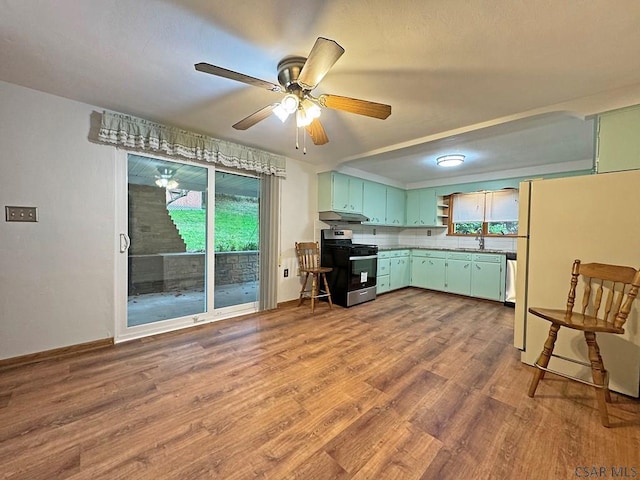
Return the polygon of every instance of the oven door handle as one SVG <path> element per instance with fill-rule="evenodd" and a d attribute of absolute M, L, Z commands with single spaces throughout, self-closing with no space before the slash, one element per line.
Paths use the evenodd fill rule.
<path fill-rule="evenodd" d="M 351 261 L 356 260 L 360 260 L 377 259 L 378 255 L 368 255 L 366 256 L 353 256 L 349 257 L 350 262 Z"/>

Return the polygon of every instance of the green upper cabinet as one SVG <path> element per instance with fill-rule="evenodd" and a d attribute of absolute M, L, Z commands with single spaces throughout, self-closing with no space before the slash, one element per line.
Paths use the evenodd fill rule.
<path fill-rule="evenodd" d="M 606 113 L 599 116 L 597 147 L 597 173 L 627 170 L 640 168 L 640 105 Z"/>
<path fill-rule="evenodd" d="M 363 214 L 370 219 L 366 224 L 377 225 L 384 225 L 386 220 L 386 187 L 385 185 L 374 182 L 365 181 L 363 188 Z"/>
<path fill-rule="evenodd" d="M 362 213 L 363 207 L 363 190 L 364 180 L 335 172 L 325 172 L 318 175 L 318 211 L 337 211 L 355 213 Z"/>
<path fill-rule="evenodd" d="M 354 212 L 363 213 L 363 191 L 364 181 L 358 178 L 350 177 L 348 190 L 349 194 L 349 211 Z"/>
<path fill-rule="evenodd" d="M 427 226 L 434 226 L 438 225 L 436 214 L 437 214 L 436 190 L 432 188 L 426 188 L 428 189 L 408 190 L 406 198 L 406 226 L 410 227 Z"/>
<path fill-rule="evenodd" d="M 385 224 L 392 226 L 405 226 L 405 191 L 398 188 L 388 186 L 386 189 L 386 219 Z"/>

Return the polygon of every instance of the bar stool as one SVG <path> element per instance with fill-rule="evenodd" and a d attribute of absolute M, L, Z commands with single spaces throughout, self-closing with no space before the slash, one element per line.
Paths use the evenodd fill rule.
<path fill-rule="evenodd" d="M 302 305 L 304 298 L 311 298 L 311 311 L 314 312 L 316 298 L 328 298 L 329 307 L 332 308 L 332 302 L 331 295 L 326 277 L 326 273 L 331 272 L 333 268 L 320 266 L 320 251 L 318 242 L 295 242 L 295 248 L 299 266 L 299 272 L 305 274 L 304 280 L 300 294 L 298 306 Z M 310 275 L 312 278 L 311 289 L 307 291 L 307 285 Z M 320 286 L 321 280 L 324 286 L 324 293 L 321 293 Z"/>
<path fill-rule="evenodd" d="M 566 309 L 555 309 L 532 307 L 527 310 L 531 313 L 552 323 L 542 351 L 535 364 L 536 370 L 530 384 L 528 396 L 533 398 L 539 382 L 547 371 L 574 380 L 594 386 L 602 425 L 609 428 L 609 421 L 606 403 L 611 401 L 608 385 L 609 377 L 604 365 L 596 339 L 596 333 L 624 334 L 624 326 L 640 286 L 640 271 L 630 267 L 594 263 L 582 264 L 580 260 L 574 260 Z M 562 327 L 583 331 L 588 350 L 589 364 L 553 354 L 554 347 L 558 332 Z M 593 383 L 548 369 L 548 365 L 551 357 L 556 357 L 591 368 Z M 582 300 L 579 304 L 579 311 L 573 311 L 576 300 L 576 292 L 579 280 L 582 288 Z"/>

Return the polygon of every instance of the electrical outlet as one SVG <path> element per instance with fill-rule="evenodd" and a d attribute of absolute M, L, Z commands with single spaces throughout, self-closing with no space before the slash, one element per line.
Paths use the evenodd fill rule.
<path fill-rule="evenodd" d="M 373 231 L 373 235 L 376 235 L 376 230 L 374 227 Z"/>
<path fill-rule="evenodd" d="M 37 222 L 37 207 L 25 207 L 9 206 L 5 206 L 6 222 Z"/>
<path fill-rule="evenodd" d="M 284 276 L 286 279 L 289 275 L 289 270 L 290 269 L 286 268 L 284 270 Z"/>
<path fill-rule="evenodd" d="M 427 231 L 427 236 L 431 236 L 431 231 L 429 228 Z"/>

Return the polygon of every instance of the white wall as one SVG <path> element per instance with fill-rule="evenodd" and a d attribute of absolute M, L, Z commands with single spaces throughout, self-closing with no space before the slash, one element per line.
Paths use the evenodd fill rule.
<path fill-rule="evenodd" d="M 0 206 L 34 206 L 38 208 L 39 219 L 38 223 L 11 223 L 0 220 L 0 359 L 111 337 L 114 329 L 114 149 L 93 144 L 88 141 L 91 106 L 0 82 L 0 165 L 1 171 Z"/>
<path fill-rule="evenodd" d="M 92 143 L 88 140 L 91 114 L 102 109 L 0 81 L 0 166 L 2 173 L 0 191 L 0 206 L 34 206 L 38 208 L 39 223 L 0 222 L 0 359 L 8 358 L 113 337 L 116 313 L 115 297 L 117 237 L 115 211 L 116 151 L 114 147 Z M 293 248 L 294 241 L 314 239 L 317 198 L 315 166 L 289 159 L 287 163 L 287 178 L 282 181 L 281 262 L 278 287 L 278 302 L 297 298 L 300 284 L 296 275 L 297 265 Z M 290 277 L 283 278 L 283 268 L 289 268 Z"/>
<path fill-rule="evenodd" d="M 319 240 L 317 213 L 317 175 L 315 166 L 289 159 L 287 163 L 287 177 L 282 182 L 281 209 L 281 255 L 279 273 L 278 296 L 278 302 L 284 302 L 298 298 L 301 285 L 297 272 L 297 260 L 295 254 L 295 242 Z M 289 269 L 289 276 L 284 278 L 284 269 Z"/>

